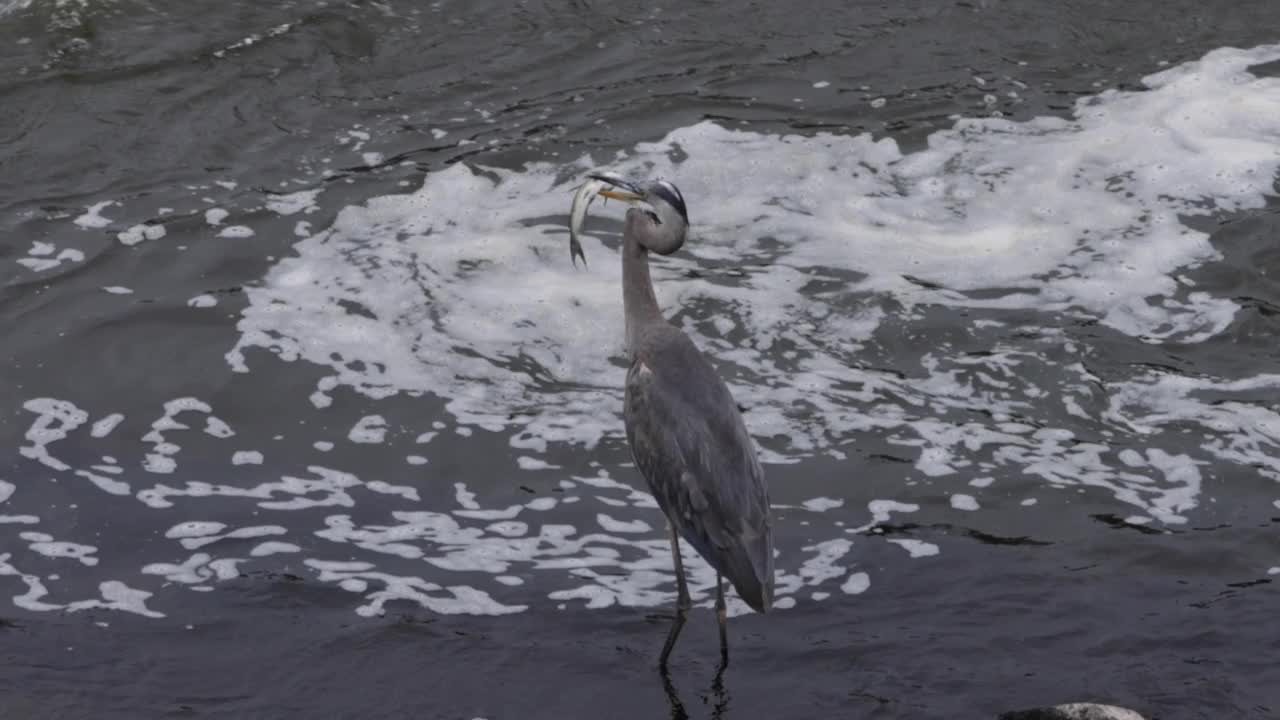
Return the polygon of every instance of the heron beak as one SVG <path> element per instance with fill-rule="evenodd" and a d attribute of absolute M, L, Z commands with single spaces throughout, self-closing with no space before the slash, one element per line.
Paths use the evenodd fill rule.
<path fill-rule="evenodd" d="M 620 200 L 626 202 L 637 202 L 643 200 L 643 196 L 637 193 L 629 191 L 607 190 L 600 190 L 598 195 L 608 198 Z"/>
<path fill-rule="evenodd" d="M 630 182 L 613 172 L 589 173 L 588 178 L 601 181 L 613 186 L 613 188 L 600 190 L 597 194 L 604 197 L 631 203 L 643 200 L 644 196 L 640 189 Z"/>

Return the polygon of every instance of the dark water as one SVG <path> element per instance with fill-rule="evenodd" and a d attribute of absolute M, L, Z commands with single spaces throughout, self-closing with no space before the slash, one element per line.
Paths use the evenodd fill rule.
<path fill-rule="evenodd" d="M 717 680 L 713 614 L 694 611 L 667 688 L 653 668 L 673 590 L 658 512 L 615 481 L 639 486 L 613 411 L 623 371 L 608 375 L 608 347 L 564 341 L 573 314 L 491 326 L 528 342 L 527 356 L 499 359 L 485 343 L 486 313 L 486 272 L 512 258 L 496 250 L 437 283 L 432 261 L 399 263 L 392 238 L 430 239 L 401 208 L 357 218 L 352 208 L 475 168 L 512 194 L 550 174 L 524 164 L 680 155 L 639 145 L 708 120 L 755 134 L 739 154 L 759 153 L 759 174 L 734 177 L 766 213 L 813 196 L 786 188 L 841 162 L 842 145 L 785 144 L 778 135 L 888 138 L 919 159 L 959 117 L 1072 117 L 1078 99 L 1110 89 L 1143 97 L 1142 77 L 1218 50 L 1277 42 L 1275 2 L 690 4 L 284 3 L 9 2 L 0 3 L 0 448 L 0 657 L 0 713 L 7 717 L 442 717 L 765 717 L 988 718 L 1017 707 L 1089 700 L 1130 706 L 1153 718 L 1263 718 L 1280 716 L 1276 579 L 1280 576 L 1280 396 L 1275 344 L 1280 327 L 1280 214 L 1223 189 L 1181 209 L 1187 232 L 1207 233 L 1214 254 L 1155 273 L 1183 283 L 1117 320 L 1078 289 L 1052 302 L 1056 279 L 1078 272 L 1120 297 L 1126 282 L 1063 261 L 1023 303 L 997 250 L 991 283 L 921 274 L 886 291 L 872 259 L 814 261 L 820 251 L 764 231 L 740 282 L 732 255 L 697 255 L 666 278 L 695 301 L 677 315 L 714 346 L 770 462 L 779 562 L 791 608 L 731 620 L 732 666 Z M 1220 176 L 1254 155 L 1272 183 L 1274 88 L 1260 85 L 1227 102 L 1214 86 L 1167 117 L 1192 167 Z M 689 172 L 680 182 L 709 239 L 733 224 Z M 466 195 L 436 192 L 428 213 L 481 238 Z M 569 195 L 496 226 L 507 237 L 563 221 Z M 1066 164 L 1074 156 L 1013 130 L 1008 158 Z M 798 334 L 738 356 L 775 306 Z M 802 305 L 777 302 L 768 280 L 803 273 Z M 697 166 L 728 162 L 688 133 L 677 142 Z M 574 283 L 559 235 L 545 265 Z M 301 214 L 271 204 L 298 191 L 317 193 Z M 470 367 L 437 360 L 436 349 L 486 361 Z M 1209 136 L 1255 138 L 1256 146 L 1212 145 Z M 1197 133 L 1202 111 L 1230 130 Z M 976 167 L 1001 145 L 973 143 Z M 1114 238 L 1088 248 L 1110 264 Z M 326 247 L 300 244 L 336 224 Z M 372 442 L 350 431 L 372 415 Z M 313 310 L 351 313 L 351 326 Z M 1270 59 L 1253 76 L 1280 75 Z"/>

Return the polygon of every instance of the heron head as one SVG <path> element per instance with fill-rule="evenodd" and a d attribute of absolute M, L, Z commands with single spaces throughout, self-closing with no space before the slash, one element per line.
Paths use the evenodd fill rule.
<path fill-rule="evenodd" d="M 639 243 L 648 250 L 664 255 L 669 255 L 679 250 L 685 240 L 689 224 L 686 205 L 681 192 L 673 183 L 660 179 L 641 185 L 626 181 L 611 173 L 601 173 L 588 176 L 608 183 L 611 187 L 599 191 L 598 195 L 620 200 L 637 206 L 627 210 L 627 233 L 632 234 Z M 649 207 L 640 207 L 641 202 Z"/>

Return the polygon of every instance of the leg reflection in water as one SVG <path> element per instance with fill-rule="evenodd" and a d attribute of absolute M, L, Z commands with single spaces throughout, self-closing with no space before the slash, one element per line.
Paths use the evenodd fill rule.
<path fill-rule="evenodd" d="M 688 715 L 685 709 L 676 689 L 671 680 L 670 673 L 664 668 L 660 673 L 663 685 L 668 701 L 670 712 L 670 720 L 688 720 Z"/>
<path fill-rule="evenodd" d="M 722 661 L 717 668 L 709 693 L 702 696 L 704 704 L 712 704 L 710 717 L 716 720 L 723 720 L 726 716 L 729 704 L 729 697 L 724 684 L 724 675 L 727 668 L 727 661 Z M 670 714 L 670 720 L 689 720 L 689 716 L 668 671 L 664 667 L 660 672 L 664 691 L 667 697 Z"/>

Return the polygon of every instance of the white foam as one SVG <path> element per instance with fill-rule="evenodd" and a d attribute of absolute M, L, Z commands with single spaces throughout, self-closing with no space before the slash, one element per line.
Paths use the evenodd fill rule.
<path fill-rule="evenodd" d="M 370 415 L 361 418 L 348 433 L 348 438 L 351 442 L 365 444 L 382 444 L 385 440 L 387 428 L 385 419 L 380 415 Z"/>
<path fill-rule="evenodd" d="M 108 200 L 96 203 L 86 208 L 86 212 L 73 220 L 76 225 L 86 229 L 92 229 L 108 227 L 112 221 L 102 216 L 101 212 L 108 207 L 120 204 L 115 201 Z"/>
<path fill-rule="evenodd" d="M 366 595 L 368 602 L 355 610 L 359 614 L 367 617 L 383 614 L 386 602 L 394 600 L 406 600 L 418 603 L 433 612 L 444 614 L 457 614 L 462 613 L 496 615 L 515 613 L 527 609 L 526 605 L 505 605 L 494 600 L 489 594 L 464 585 L 453 585 L 445 588 L 417 577 L 408 577 L 367 570 L 343 570 L 312 560 L 307 560 L 306 564 L 319 571 L 319 580 L 343 583 L 347 589 L 361 588 L 356 592 L 363 592 L 369 583 L 382 587 Z M 350 585 L 351 580 L 358 580 L 365 584 Z"/>
<path fill-rule="evenodd" d="M 326 529 L 314 534 L 321 539 L 378 554 L 425 562 L 443 571 L 488 574 L 498 586 L 516 586 L 515 569 L 533 569 L 542 574 L 540 585 L 555 587 L 557 572 L 570 584 L 547 593 L 552 601 L 582 601 L 588 608 L 665 605 L 673 601 L 675 588 L 668 539 L 653 531 L 652 521 L 661 518 L 653 508 L 633 508 L 596 516 L 602 532 L 581 533 L 572 526 L 544 522 L 541 526 L 509 518 L 528 506 L 512 506 L 504 510 L 484 508 L 462 484 L 456 484 L 457 502 L 463 509 L 449 513 L 434 511 L 393 511 L 394 522 L 359 523 L 347 514 L 326 517 Z M 786 600 L 780 607 L 793 606 L 797 595 L 840 583 L 848 571 L 844 560 L 853 546 L 852 540 L 837 538 L 808 545 L 779 562 L 776 578 L 776 598 Z M 411 580 L 400 576 L 380 580 L 374 575 L 375 565 L 357 563 L 346 566 L 321 568 L 341 572 L 324 576 L 338 583 L 357 577 L 370 588 L 386 587 L 367 594 L 370 600 L 405 599 L 432 607 L 431 601 L 405 584 Z M 715 571 L 684 542 L 681 547 L 691 595 L 696 603 L 707 607 L 714 602 Z M 476 613 L 505 612 L 506 600 L 491 606 L 488 593 L 464 611 Z M 604 482 L 599 492 L 628 495 L 633 492 L 628 486 Z M 737 597 L 729 599 L 729 613 L 737 615 L 750 610 Z M 852 588 L 870 579 L 864 578 L 843 581 Z M 375 607 L 365 606 L 363 612 L 376 612 Z M 494 515 L 509 515 L 494 522 Z"/>
<path fill-rule="evenodd" d="M 161 613 L 146 608 L 146 600 L 153 594 L 131 588 L 120 581 L 110 580 L 99 583 L 100 598 L 94 598 L 62 604 L 47 602 L 43 599 L 49 596 L 50 591 L 38 576 L 21 572 L 11 564 L 12 553 L 1 553 L 0 558 L 0 576 L 15 576 L 27 586 L 26 592 L 12 597 L 15 606 L 32 612 L 44 612 L 58 610 L 74 611 L 97 608 L 119 610 L 153 618 L 164 617 Z M 56 575 L 49 578 L 56 579 Z"/>
<path fill-rule="evenodd" d="M 263 557 L 277 554 L 288 553 L 296 553 L 301 552 L 300 546 L 290 543 L 275 541 L 268 541 L 256 545 L 250 552 L 250 557 Z"/>
<path fill-rule="evenodd" d="M 866 591 L 870 586 L 870 579 L 867 573 L 863 572 L 856 572 L 850 574 L 846 581 L 841 586 L 841 590 L 847 594 L 860 594 Z"/>
<path fill-rule="evenodd" d="M 20 533 L 19 537 L 29 543 L 29 549 L 43 556 L 53 558 L 70 558 L 75 559 L 87 566 L 96 566 L 100 560 L 93 555 L 98 551 L 95 546 L 65 541 L 55 541 L 52 536 L 39 532 L 30 531 Z"/>
<path fill-rule="evenodd" d="M 1034 326 L 1035 312 L 1053 326 L 1074 315 L 1144 339 L 1193 343 L 1215 335 L 1235 313 L 1234 299 L 1210 296 L 1172 277 L 1215 256 L 1203 235 L 1181 224 L 1180 215 L 1259 206 L 1275 178 L 1280 83 L 1248 77 L 1243 66 L 1280 56 L 1273 48 L 1221 52 L 1148 80 L 1152 90 L 1086 98 L 1071 119 L 965 120 L 931 137 L 927 149 L 905 156 L 892 140 L 841 136 L 795 137 L 733 131 L 704 122 L 625 153 L 617 168 L 640 177 L 666 175 L 681 184 L 696 222 L 686 250 L 654 263 L 660 300 L 730 379 L 769 463 L 789 462 L 813 453 L 838 455 L 849 439 L 876 432 L 910 458 L 900 469 L 906 480 L 988 486 L 994 475 L 1110 494 L 1133 507 L 1132 522 L 1184 523 L 1204 494 L 1203 464 L 1225 461 L 1280 479 L 1276 409 L 1244 401 L 1280 388 L 1275 375 L 1228 381 L 1150 373 L 1110 384 L 1054 357 L 1077 354 L 1059 328 Z M 415 193 L 371 199 L 303 240 L 249 293 L 231 366 L 304 360 L 326 370 L 311 399 L 322 408 L 347 387 L 376 400 L 405 392 L 438 394 L 453 417 L 417 439 L 478 427 L 507 434 L 521 470 L 555 469 L 535 455 L 558 443 L 621 442 L 621 322 L 616 252 L 619 213 L 611 205 L 588 222 L 590 271 L 575 271 L 565 262 L 563 225 L 569 191 L 596 162 L 585 158 L 570 166 L 535 163 L 519 170 L 453 167 L 428 175 Z M 264 512 L 353 507 L 366 491 L 402 510 L 330 515 L 307 543 L 307 568 L 362 599 L 364 615 L 400 599 L 448 612 L 505 613 L 548 601 L 570 607 L 668 605 L 674 596 L 670 554 L 652 496 L 602 474 L 568 481 L 573 494 L 494 504 L 455 482 L 456 509 L 422 512 L 417 489 L 312 466 L 312 476 L 258 482 L 256 467 L 216 483 L 157 484 L 136 494 L 149 508 L 170 508 L 175 498 L 238 500 Z M 934 306 L 1024 310 L 1042 339 L 984 346 L 984 355 L 964 356 L 947 346 L 930 349 L 905 375 L 869 368 L 862 351 L 883 323 L 909 321 Z M 849 571 L 854 544 L 892 541 L 917 558 L 939 553 L 937 544 L 874 535 L 915 504 L 874 499 L 868 523 L 832 540 L 820 534 L 821 515 L 803 519 L 813 543 L 778 556 L 778 608 L 869 588 L 869 574 Z M 50 453 L 89 417 L 72 404 L 45 398 L 27 403 L 36 415 L 22 454 L 58 471 L 76 471 L 110 492 L 130 492 L 127 483 L 73 468 Z M 185 411 L 201 412 L 215 438 L 235 434 L 203 401 L 185 397 L 152 424 L 144 468 L 175 471 Z M 1110 403 L 1101 421 L 1152 440 L 1115 449 L 1057 426 L 1038 405 L 1093 416 L 1101 398 Z M 198 554 L 145 567 L 203 589 L 249 559 Z M 273 524 L 173 538 L 185 546 L 281 534 Z M 699 605 L 711 603 L 715 572 L 685 547 L 692 592 Z M 5 555 L 0 573 L 25 578 L 24 604 L 54 609 L 42 580 L 13 570 Z M 423 566 L 433 579 L 466 572 L 465 586 L 388 571 L 369 559 Z M 352 441 L 386 442 L 386 420 L 371 414 L 352 430 Z M 1169 451 L 1162 436 L 1190 424 L 1202 432 L 1203 444 Z M 592 507 L 582 528 L 565 526 L 560 504 L 579 500 Z M 300 551 L 298 544 L 271 541 L 254 544 L 249 557 Z M 830 513 L 841 500 L 817 497 L 787 512 Z M 547 597 L 532 597 L 515 582 L 532 573 Z M 979 317 L 972 326 L 988 333 L 1016 327 Z M 973 495 L 953 494 L 952 508 L 977 508 Z M 314 204 L 313 196 L 272 210 L 300 212 Z M 47 260 L 57 248 L 36 245 L 28 259 Z"/>
<path fill-rule="evenodd" d="M 194 397 L 180 397 L 164 403 L 164 414 L 151 424 L 151 431 L 142 437 L 143 442 L 152 444 L 152 452 L 146 454 L 143 465 L 147 472 L 161 474 L 172 474 L 177 466 L 174 456 L 181 450 L 180 446 L 166 438 L 166 433 L 190 429 L 189 426 L 175 419 L 182 413 L 195 412 L 206 414 L 206 433 L 219 437 L 226 437 L 235 434 L 222 421 L 211 415 L 212 409 L 208 404 Z"/>
<path fill-rule="evenodd" d="M 802 505 L 805 509 L 815 512 L 822 512 L 842 507 L 844 504 L 844 499 L 837 499 L 826 497 L 818 497 L 803 502 Z"/>
<path fill-rule="evenodd" d="M 35 272 L 42 272 L 56 268 L 65 262 L 70 263 L 83 262 L 85 258 L 84 252 L 74 248 L 64 248 L 54 257 L 28 257 L 17 259 L 17 263 Z"/>
<path fill-rule="evenodd" d="M 265 204 L 268 209 L 281 215 L 287 216 L 303 212 L 311 212 L 318 209 L 316 201 L 322 189 L 317 189 L 298 191 L 283 195 L 273 195 L 268 198 Z"/>
<path fill-rule="evenodd" d="M 71 402 L 50 398 L 36 398 L 25 402 L 23 408 L 38 415 L 26 432 L 24 437 L 32 444 L 19 447 L 19 452 L 22 456 L 35 460 L 52 469 L 61 471 L 71 469 L 68 464 L 51 456 L 48 450 L 48 445 L 66 438 L 67 434 L 85 423 L 89 415 Z"/>
<path fill-rule="evenodd" d="M 311 465 L 306 468 L 316 477 L 304 478 L 286 475 L 275 481 L 264 482 L 253 486 L 225 485 L 189 480 L 182 488 L 160 484 L 139 491 L 135 496 L 149 507 L 160 509 L 172 507 L 172 497 L 238 497 L 258 500 L 257 507 L 269 510 L 300 510 L 321 507 L 352 507 L 356 502 L 349 491 L 361 488 L 385 494 L 397 494 L 413 499 L 417 498 L 414 488 L 391 485 L 381 481 L 363 483 L 356 475 L 320 466 Z"/>
<path fill-rule="evenodd" d="M 165 533 L 165 538 L 179 539 L 205 537 L 219 533 L 226 527 L 225 523 L 209 521 L 187 521 L 173 526 Z"/>
<path fill-rule="evenodd" d="M 224 228 L 218 233 L 218 237 L 225 238 L 239 239 L 253 237 L 256 232 L 248 226 L 242 225 L 232 225 Z"/>
<path fill-rule="evenodd" d="M 937 545 L 923 541 L 912 539 L 888 539 L 887 541 L 891 543 L 896 544 L 904 548 L 912 558 L 925 557 L 933 556 L 939 554 L 940 549 Z"/>
<path fill-rule="evenodd" d="M 878 499 L 868 502 L 868 510 L 872 516 L 871 521 L 859 527 L 847 529 L 845 533 L 854 534 L 863 533 L 879 525 L 888 523 L 893 513 L 913 513 L 919 511 L 920 506 L 912 503 L 903 503 L 898 501 Z"/>
<path fill-rule="evenodd" d="M 180 543 L 186 550 L 194 550 L 224 540 L 249 539 L 267 536 L 283 535 L 287 533 L 286 529 L 280 526 L 272 525 L 264 525 L 239 528 L 223 533 L 220 528 L 212 533 L 203 532 L 199 535 L 184 536 L 179 538 Z"/>
<path fill-rule="evenodd" d="M 44 602 L 42 598 L 49 596 L 49 591 L 39 577 L 21 572 L 10 563 L 12 553 L 0 553 L 0 576 L 16 576 L 27 586 L 27 590 L 22 594 L 13 596 L 13 604 L 20 608 L 31 611 L 47 611 L 61 609 L 61 605 Z"/>
<path fill-rule="evenodd" d="M 526 456 L 519 456 L 517 459 L 518 466 L 523 470 L 535 470 L 556 469 L 561 466 L 551 464 L 537 458 Z"/>
<path fill-rule="evenodd" d="M 229 212 L 222 208 L 211 208 L 205 211 L 205 218 L 208 225 L 215 226 L 220 225 L 226 218 L 229 214 Z"/>
<path fill-rule="evenodd" d="M 206 426 L 204 430 L 205 433 L 218 438 L 228 438 L 234 436 L 235 433 L 226 422 L 215 416 L 206 417 Z"/>
<path fill-rule="evenodd" d="M 212 560 L 212 556 L 206 553 L 196 553 L 180 564 L 168 563 L 152 563 L 144 566 L 141 570 L 141 574 L 162 576 L 168 582 L 192 585 L 202 584 L 215 578 L 216 574 L 207 564 Z"/>
<path fill-rule="evenodd" d="M 814 556 L 805 560 L 801 565 L 797 574 L 804 585 L 813 586 L 844 576 L 848 569 L 839 563 L 848 554 L 852 547 L 852 542 L 843 538 L 836 538 L 805 547 L 804 550 L 814 552 Z M 786 588 L 790 592 L 795 592 L 798 588 Z"/>
<path fill-rule="evenodd" d="M 102 598 L 74 602 L 67 605 L 66 609 L 70 612 L 88 609 L 102 609 L 123 611 L 151 618 L 160 618 L 165 617 L 164 613 L 151 610 L 147 608 L 146 603 L 153 593 L 132 588 L 122 582 L 112 580 L 99 583 L 99 588 Z"/>
<path fill-rule="evenodd" d="M 217 298 L 208 294 L 202 294 L 192 297 L 187 302 L 187 306 L 195 308 L 205 308 L 217 306 Z"/>
<path fill-rule="evenodd" d="M 102 438 L 108 435 L 124 420 L 125 416 L 119 413 L 113 413 L 94 422 L 91 431 L 92 436 L 96 438 Z"/>
<path fill-rule="evenodd" d="M 1267 374 L 1230 381 L 1157 373 L 1149 373 L 1132 380 L 1115 384 L 1111 387 L 1107 418 L 1141 434 L 1150 435 L 1167 426 L 1199 426 L 1207 437 L 1200 447 L 1216 459 L 1254 468 L 1259 474 L 1280 481 L 1280 409 L 1253 401 L 1261 393 L 1273 396 L 1280 391 L 1280 374 Z M 1183 456 L 1171 456 L 1157 449 L 1150 449 L 1145 459 L 1135 451 L 1124 453 L 1121 459 L 1131 467 L 1150 466 L 1163 474 L 1168 482 L 1178 484 L 1178 494 L 1161 500 L 1163 516 L 1173 516 L 1194 506 L 1201 482 L 1197 466 L 1205 463 Z"/>
<path fill-rule="evenodd" d="M 117 294 L 121 295 L 128 294 L 133 294 L 133 290 L 129 288 L 121 286 L 105 286 L 101 289 L 110 294 Z"/>
<path fill-rule="evenodd" d="M 601 528 L 607 532 L 622 533 L 646 533 L 652 531 L 652 527 L 646 522 L 642 520 L 624 521 L 617 520 L 607 514 L 599 513 L 596 517 Z"/>
<path fill-rule="evenodd" d="M 656 265 L 657 292 L 666 307 L 711 303 L 752 338 L 735 348 L 716 341 L 715 323 L 689 321 L 699 344 L 738 369 L 733 385 L 754 400 L 746 418 L 754 433 L 787 438 L 781 456 L 813 452 L 871 427 L 903 427 L 908 420 L 873 409 L 894 393 L 932 405 L 936 388 L 959 404 L 958 373 L 983 372 L 989 381 L 1029 383 L 996 375 L 988 357 L 961 371 L 955 358 L 937 358 L 933 381 L 921 385 L 859 368 L 849 356 L 885 316 L 881 309 L 832 314 L 801 290 L 823 268 L 854 269 L 866 277 L 845 282 L 847 291 L 889 295 L 907 307 L 932 304 L 1079 313 L 1137 337 L 1194 342 L 1213 336 L 1231 320 L 1236 303 L 1182 287 L 1171 275 L 1216 256 L 1205 235 L 1180 223 L 1179 216 L 1260 206 L 1280 163 L 1280 83 L 1247 75 L 1246 66 L 1280 56 L 1276 46 L 1244 51 L 1226 49 L 1146 79 L 1146 92 L 1106 92 L 1079 102 L 1072 119 L 965 119 L 931 137 L 927 149 L 905 156 L 892 140 L 860 136 L 780 136 L 729 130 L 707 122 L 677 130 L 659 142 L 641 144 L 615 168 L 622 172 L 674 178 L 691 201 L 696 223 L 687 250 Z M 303 359 L 329 368 L 337 382 L 376 398 L 407 390 L 440 394 L 461 423 L 514 432 L 513 445 L 540 451 L 549 442 L 597 443 L 604 436 L 620 437 L 620 373 L 609 360 L 622 350 L 617 256 L 589 236 L 590 271 L 576 271 L 563 259 L 564 218 L 569 192 L 595 162 L 585 159 L 570 167 L 535 162 L 518 171 L 456 165 L 429 175 L 416 193 L 376 198 L 341 211 L 331 227 L 303 240 L 253 289 L 239 327 L 243 336 L 227 358 L 237 370 L 248 370 L 244 350 L 263 346 L 285 361 Z M 768 270 L 748 270 L 732 285 L 685 277 L 703 259 L 761 257 L 764 235 L 775 243 Z M 952 471 L 947 451 L 923 446 L 916 467 L 934 475 Z M 768 351 L 779 341 L 798 348 L 793 362 L 783 362 Z M 996 383 L 962 400 L 999 399 Z M 789 411 L 803 398 L 819 421 Z M 587 232 L 618 226 L 593 217 Z M 540 365 L 541 374 L 526 373 L 524 360 Z M 540 391 L 546 381 L 563 383 L 552 393 Z M 967 294 L 1002 287 L 1004 294 Z"/>
<path fill-rule="evenodd" d="M 88 471 L 80 469 L 74 471 L 74 474 L 89 480 L 95 486 L 107 493 L 120 496 L 125 496 L 131 494 L 131 487 L 129 483 Z"/>
<path fill-rule="evenodd" d="M 16 491 L 16 486 L 13 484 L 4 480 L 0 479 L 0 503 L 4 503 L 8 501 Z"/>
<path fill-rule="evenodd" d="M 395 485 L 379 480 L 373 480 L 365 483 L 365 487 L 372 491 L 384 494 L 392 495 L 396 495 L 415 502 L 421 501 L 417 489 L 406 486 Z"/>
<path fill-rule="evenodd" d="M 539 511 L 547 511 L 552 509 L 556 506 L 557 502 L 556 498 L 546 497 L 536 498 L 526 503 L 526 507 L 532 510 Z"/>
<path fill-rule="evenodd" d="M 262 452 L 258 451 L 236 451 L 232 457 L 232 465 L 243 465 L 247 464 L 260 465 L 264 462 L 264 457 Z"/>
<path fill-rule="evenodd" d="M 21 524 L 34 525 L 39 524 L 40 520 L 38 516 L 30 515 L 0 515 L 0 524 Z"/>
<path fill-rule="evenodd" d="M 123 244 L 127 246 L 137 245 L 145 240 L 157 240 L 163 238 L 166 234 L 166 228 L 161 224 L 137 224 L 124 231 L 117 234 L 117 239 Z"/>

